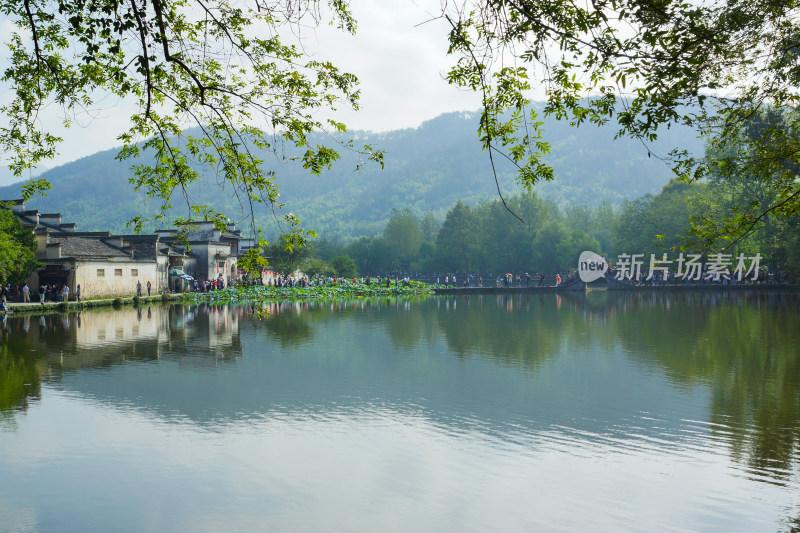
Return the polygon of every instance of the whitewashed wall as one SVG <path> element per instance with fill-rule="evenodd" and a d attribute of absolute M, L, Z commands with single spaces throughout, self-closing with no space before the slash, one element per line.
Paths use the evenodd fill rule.
<path fill-rule="evenodd" d="M 166 284 L 163 274 L 159 270 L 157 261 L 138 262 L 130 261 L 123 262 L 103 261 L 92 261 L 90 262 L 78 262 L 70 281 L 71 296 L 74 296 L 74 292 L 77 285 L 81 285 L 81 295 L 85 299 L 108 296 L 131 296 L 136 294 L 136 287 L 137 281 L 141 282 L 143 295 L 147 295 L 146 286 L 148 280 L 152 283 L 151 294 L 159 294 L 159 288 Z M 103 276 L 98 276 L 98 270 L 103 270 Z M 117 275 L 116 270 L 121 270 L 121 275 Z"/>

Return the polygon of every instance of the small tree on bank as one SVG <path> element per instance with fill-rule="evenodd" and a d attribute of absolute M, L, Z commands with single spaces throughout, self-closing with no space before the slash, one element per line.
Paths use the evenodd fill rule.
<path fill-rule="evenodd" d="M 0 207 L 0 284 L 20 284 L 25 282 L 33 272 L 43 266 L 35 260 L 35 253 L 37 246 L 35 237 L 31 231 L 23 227 L 16 215 L 8 208 Z"/>

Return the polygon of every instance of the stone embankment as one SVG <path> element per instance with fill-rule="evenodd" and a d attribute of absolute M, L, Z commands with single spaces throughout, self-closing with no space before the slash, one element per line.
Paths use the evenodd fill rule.
<path fill-rule="evenodd" d="M 61 302 L 46 302 L 43 304 L 39 302 L 22 303 L 16 302 L 7 303 L 8 313 L 15 315 L 30 313 L 36 314 L 44 312 L 64 312 L 75 311 L 105 307 L 119 307 L 137 305 L 141 305 L 184 300 L 184 294 L 166 294 L 137 297 L 125 297 L 94 299 L 84 300 L 79 303 L 75 301 L 71 301 L 67 303 Z M 5 314 L 1 310 L 0 315 Z"/>

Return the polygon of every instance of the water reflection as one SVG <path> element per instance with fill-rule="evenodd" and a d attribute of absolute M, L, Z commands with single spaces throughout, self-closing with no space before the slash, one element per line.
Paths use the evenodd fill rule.
<path fill-rule="evenodd" d="M 260 320 L 251 306 L 179 306 L 10 318 L 4 324 L 0 349 L 0 415 L 10 429 L 50 391 L 69 394 L 173 425 L 187 424 L 222 435 L 275 424 L 306 426 L 322 421 L 347 432 L 390 425 L 396 433 L 407 423 L 443 438 L 467 442 L 476 434 L 496 452 L 548 455 L 554 461 L 619 461 L 659 456 L 692 465 L 722 453 L 737 466 L 736 477 L 796 492 L 800 441 L 800 300 L 796 295 L 753 293 L 618 294 L 599 292 L 584 295 L 480 295 L 406 299 L 391 298 L 275 303 L 267 306 L 268 316 Z M 781 524 L 790 529 L 797 519 L 796 502 L 788 497 Z"/>
<path fill-rule="evenodd" d="M 0 344 L 0 423 L 13 424 L 13 415 L 16 410 L 26 411 L 30 403 L 38 400 L 41 394 L 40 373 L 36 366 L 37 358 L 31 349 L 25 334 L 11 337 L 4 335 Z M 30 329 L 30 320 L 23 326 Z"/>

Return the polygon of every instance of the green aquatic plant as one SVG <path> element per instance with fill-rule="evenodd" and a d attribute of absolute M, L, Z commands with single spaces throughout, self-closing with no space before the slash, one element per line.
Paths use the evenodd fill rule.
<path fill-rule="evenodd" d="M 221 303 L 247 301 L 256 302 L 270 300 L 295 299 L 337 298 L 394 295 L 409 295 L 432 294 L 433 290 L 430 285 L 420 282 L 412 281 L 407 284 L 403 283 L 392 283 L 388 286 L 384 283 L 373 283 L 369 284 L 345 282 L 303 287 L 297 286 L 293 287 L 247 286 L 230 287 L 225 289 L 206 292 L 185 293 L 185 299 L 190 302 L 204 302 Z"/>

